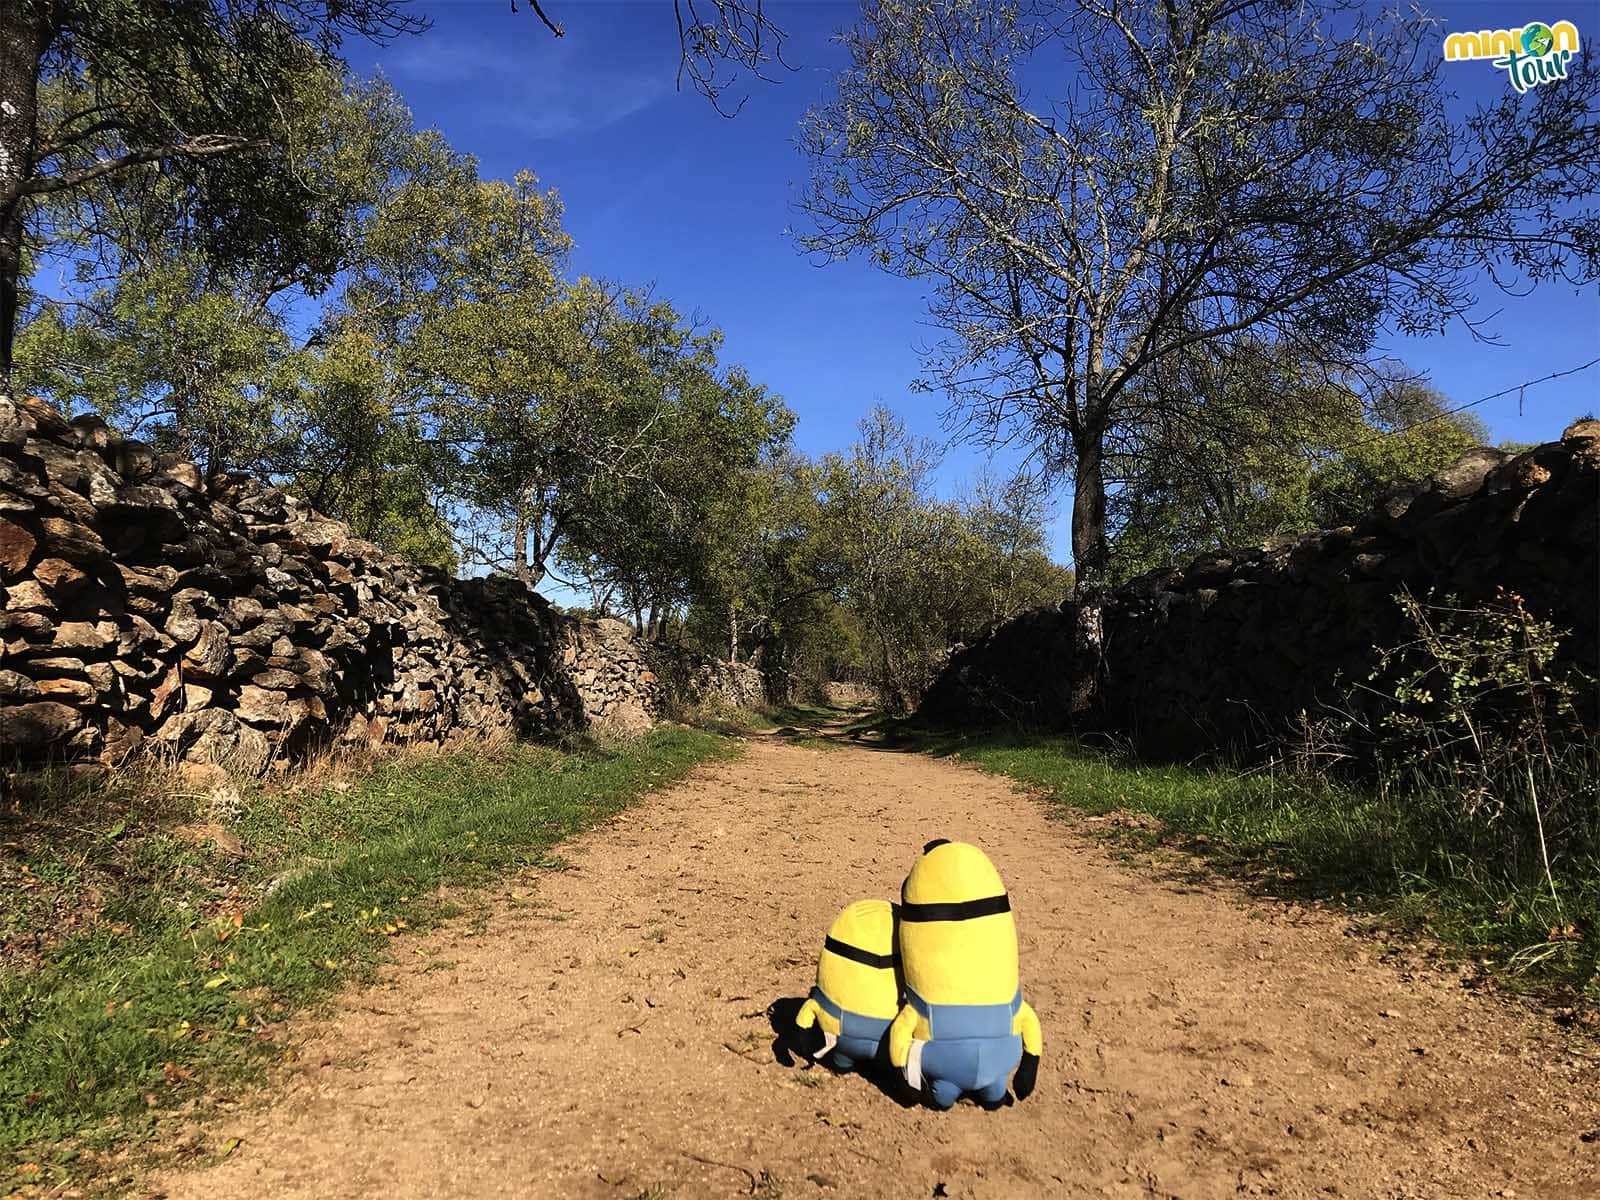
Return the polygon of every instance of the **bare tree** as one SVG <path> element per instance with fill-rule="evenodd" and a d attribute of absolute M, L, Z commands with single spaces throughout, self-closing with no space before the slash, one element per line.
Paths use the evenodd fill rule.
<path fill-rule="evenodd" d="M 1107 441 L 1122 425 L 1131 384 L 1186 348 L 1250 334 L 1313 360 L 1349 361 L 1367 349 L 1386 322 L 1405 332 L 1434 332 L 1453 319 L 1471 320 L 1478 279 L 1592 281 L 1600 271 L 1600 217 L 1579 207 L 1600 184 L 1600 137 L 1595 120 L 1600 74 L 1585 56 L 1563 80 L 1507 96 L 1455 120 L 1440 80 L 1441 30 L 1422 15 L 1375 15 L 1356 0 L 1309 5 L 1301 0 L 1015 0 L 867 0 L 833 99 L 808 115 L 804 137 L 813 172 L 803 205 L 814 223 L 800 244 L 829 259 L 862 252 L 890 272 L 934 281 L 933 315 L 949 335 L 929 357 L 958 414 L 991 431 L 1018 424 L 1055 445 L 1074 482 L 1072 533 L 1081 664 L 1072 707 L 1088 708 L 1100 657 L 1100 595 L 1108 575 L 1105 460 Z"/>

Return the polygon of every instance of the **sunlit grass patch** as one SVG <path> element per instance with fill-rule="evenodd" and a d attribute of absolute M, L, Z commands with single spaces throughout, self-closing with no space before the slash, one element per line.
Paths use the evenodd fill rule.
<path fill-rule="evenodd" d="M 1513 862 L 1483 852 L 1480 834 L 1461 828 L 1449 797 L 1428 792 L 1365 788 L 1314 776 L 1146 763 L 1120 751 L 1087 747 L 1063 736 L 1010 733 L 960 733 L 881 721 L 871 728 L 893 745 L 959 760 L 1039 789 L 1062 811 L 1095 818 L 1084 827 L 1125 846 L 1182 850 L 1215 871 L 1246 879 L 1259 890 L 1279 896 L 1330 901 L 1380 917 L 1385 925 L 1427 934 L 1455 954 L 1488 965 L 1501 985 L 1532 988 L 1559 1002 L 1600 1005 L 1600 858 L 1574 851 L 1553 857 L 1549 879 L 1533 860 Z"/>
<path fill-rule="evenodd" d="M 252 789 L 234 829 L 242 854 L 177 838 L 159 804 L 121 796 L 116 855 L 131 886 L 104 899 L 94 923 L 46 948 L 35 962 L 7 967 L 0 980 L 0 1161 L 32 1161 L 49 1175 L 52 1160 L 38 1148 L 72 1135 L 119 1142 L 150 1128 L 154 1111 L 197 1097 L 251 1070 L 277 1052 L 275 1025 L 349 981 L 368 978 L 396 941 L 449 913 L 440 891 L 480 884 L 499 871 L 542 866 L 557 842 L 621 810 L 638 796 L 680 778 L 700 761 L 730 752 L 730 743 L 699 730 L 665 726 L 626 746 L 531 747 L 393 760 L 355 781 L 303 789 Z M 84 844 L 33 845 L 29 874 L 82 870 L 107 835 L 102 829 Z M 34 813 L 8 813 L 7 830 L 25 827 Z M 9 923 L 17 899 L 3 900 Z"/>

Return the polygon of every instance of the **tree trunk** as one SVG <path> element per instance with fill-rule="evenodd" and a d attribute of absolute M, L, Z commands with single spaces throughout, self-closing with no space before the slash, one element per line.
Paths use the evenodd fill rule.
<path fill-rule="evenodd" d="M 525 556 L 519 552 L 516 562 L 516 576 L 530 592 L 535 590 L 545 574 L 542 566 L 529 562 Z"/>
<path fill-rule="evenodd" d="M 8 0 L 6 14 L 0 18 L 0 394 L 11 394 L 14 335 L 20 314 L 24 199 L 17 193 L 32 171 L 35 145 L 39 64 L 47 41 L 47 22 L 36 6 Z"/>
<path fill-rule="evenodd" d="M 527 517 L 519 513 L 514 523 L 513 534 L 513 556 L 515 575 L 529 591 L 534 591 L 545 573 L 542 562 L 534 562 L 534 554 L 530 552 L 529 539 L 532 532 Z"/>
<path fill-rule="evenodd" d="M 729 661 L 733 663 L 739 662 L 738 651 L 739 647 L 738 624 L 738 609 L 730 600 L 729 607 Z"/>
<path fill-rule="evenodd" d="M 1069 699 L 1069 714 L 1075 720 L 1087 716 L 1098 694 L 1103 661 L 1103 595 L 1108 573 L 1108 555 L 1104 474 L 1103 423 L 1098 421 L 1083 425 L 1074 441 L 1075 462 L 1071 536 L 1075 575 L 1074 592 L 1074 666 Z M 1098 397 L 1091 397 L 1090 411 L 1096 410 Z"/>

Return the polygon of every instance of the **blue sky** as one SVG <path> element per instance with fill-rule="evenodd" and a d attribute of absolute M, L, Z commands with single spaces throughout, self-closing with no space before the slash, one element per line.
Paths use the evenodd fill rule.
<path fill-rule="evenodd" d="M 351 65 L 365 74 L 380 67 L 408 100 L 420 124 L 439 127 L 456 147 L 477 155 L 486 176 L 508 176 L 526 166 L 563 195 L 576 270 L 633 283 L 651 282 L 683 310 L 696 310 L 727 333 L 726 355 L 783 396 L 799 417 L 797 444 L 811 454 L 849 445 L 856 422 L 874 402 L 887 403 L 919 432 L 944 439 L 942 399 L 910 390 L 919 368 L 917 349 L 936 335 L 926 322 L 924 286 L 888 276 L 857 262 L 820 268 L 799 253 L 785 230 L 804 219 L 793 208 L 806 167 L 794 141 L 805 108 L 826 97 L 831 69 L 843 60 L 831 37 L 857 13 L 854 1 L 771 3 L 768 9 L 788 35 L 786 57 L 795 69 L 749 84 L 746 106 L 729 121 L 692 91 L 676 92 L 677 42 L 670 0 L 546 0 L 546 10 L 568 30 L 558 42 L 522 3 L 512 16 L 507 0 L 417 0 L 435 27 L 384 49 L 349 46 Z M 1488 327 L 1504 345 L 1483 345 L 1461 330 L 1421 342 L 1387 341 L 1384 348 L 1424 371 L 1458 404 L 1600 355 L 1600 302 L 1595 291 L 1548 287 L 1520 299 L 1484 292 Z M 1600 395 L 1600 368 L 1528 390 L 1521 412 L 1516 394 L 1475 409 L 1498 439 L 1549 439 Z M 1449 28 L 1478 29 L 1571 19 L 1589 44 L 1600 31 L 1600 3 L 1456 0 L 1428 6 Z M 1506 76 L 1485 63 L 1447 63 L 1447 83 L 1469 101 L 1500 94 Z M 948 454 L 941 478 L 947 488 L 974 474 L 983 461 L 977 448 L 957 445 Z M 1057 519 L 1056 557 L 1067 559 L 1067 522 Z"/>

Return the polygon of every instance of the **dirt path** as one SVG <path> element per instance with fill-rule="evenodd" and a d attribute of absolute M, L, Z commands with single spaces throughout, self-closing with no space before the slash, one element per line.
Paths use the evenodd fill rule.
<path fill-rule="evenodd" d="M 1124 868 L 1000 779 L 941 761 L 862 748 L 822 751 L 769 738 L 737 761 L 708 768 L 568 847 L 572 870 L 507 884 L 480 930 L 464 921 L 408 946 L 379 986 L 343 998 L 332 1021 L 310 1023 L 288 1093 L 272 1107 L 228 1118 L 214 1133 L 243 1140 L 222 1164 L 156 1181 L 171 1198 L 376 1197 L 767 1197 L 1295 1197 L 1595 1199 L 1600 1190 L 1600 1116 L 1600 1072 L 1544 1022 L 1522 1018 L 1437 976 L 1410 977 L 1381 962 L 1333 916 L 1245 900 L 1226 889 L 1163 882 Z M 1020 927 L 1024 988 L 1045 1026 L 1040 1090 L 1028 1102 L 990 1114 L 965 1103 L 947 1114 L 901 1107 L 866 1080 L 775 1062 L 766 1008 L 807 990 L 824 927 L 847 899 L 894 895 L 918 847 L 934 835 L 970 840 L 987 848 L 1007 881 Z"/>

